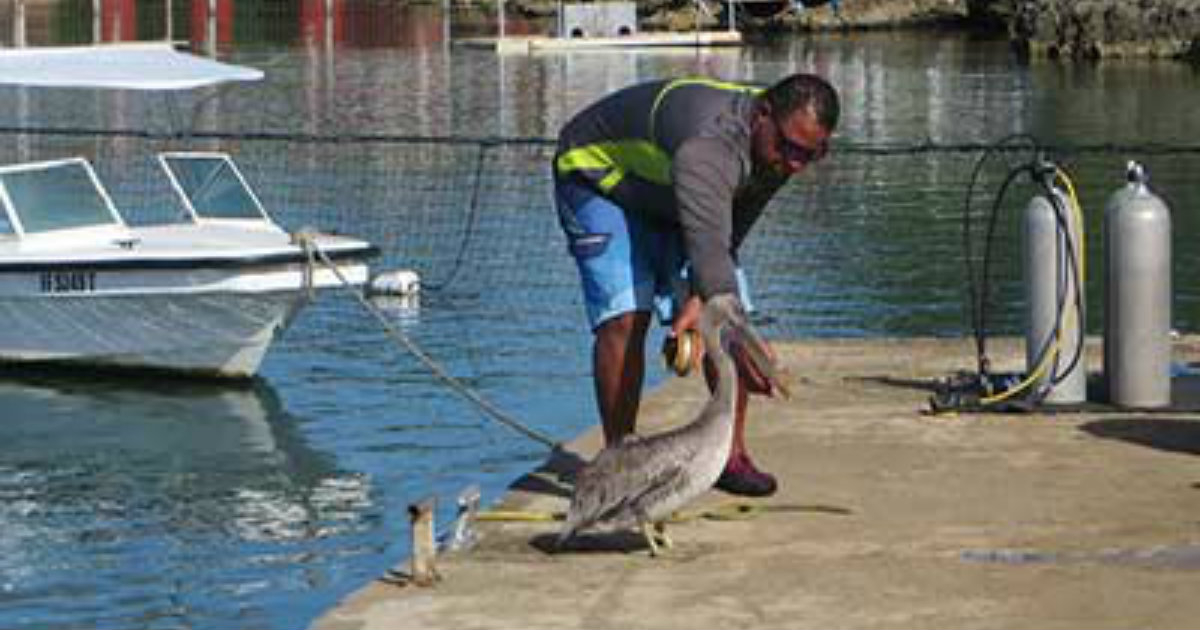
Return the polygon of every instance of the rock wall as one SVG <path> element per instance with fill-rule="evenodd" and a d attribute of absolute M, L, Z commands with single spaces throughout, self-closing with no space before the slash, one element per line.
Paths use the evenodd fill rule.
<path fill-rule="evenodd" d="M 786 0 L 776 4 L 784 9 L 776 14 L 753 16 L 746 9 L 739 10 L 739 27 L 746 31 L 803 31 L 902 27 L 952 24 L 1008 31 L 1017 49 L 1036 56 L 1079 58 L 1142 57 L 1175 57 L 1200 62 L 1200 0 L 837 0 L 837 11 L 830 0 Z M 648 30 L 688 30 L 696 27 L 713 28 L 725 23 L 726 0 L 704 0 L 705 8 L 700 10 L 693 0 L 644 0 L 637 2 L 641 28 Z M 505 0 L 510 8 L 531 16 L 552 16 L 557 9 L 557 0 Z"/>
<path fill-rule="evenodd" d="M 1200 57 L 1200 0 L 1021 0 L 1010 23 L 1010 33 L 1015 43 L 1034 55 L 1054 57 L 1064 56 L 1084 58 L 1137 57 Z"/>
<path fill-rule="evenodd" d="M 802 30 L 845 29 L 868 29 L 932 25 L 964 22 L 969 16 L 968 0 L 839 0 L 837 11 L 828 3 L 814 8 L 788 11 L 775 18 L 782 27 Z"/>

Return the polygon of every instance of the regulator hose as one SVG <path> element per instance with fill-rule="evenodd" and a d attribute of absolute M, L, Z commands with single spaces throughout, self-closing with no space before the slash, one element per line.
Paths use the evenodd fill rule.
<path fill-rule="evenodd" d="M 981 377 L 985 377 L 991 371 L 986 350 L 987 325 L 986 316 L 989 304 L 989 291 L 991 248 L 1001 203 L 1010 185 L 1023 172 L 1029 172 L 1041 150 L 1035 138 L 1027 134 L 1015 134 L 1006 137 L 989 146 L 976 162 L 965 194 L 963 208 L 963 257 L 966 269 L 972 331 L 975 340 L 978 363 L 977 369 Z M 972 204 L 976 187 L 990 157 L 1010 148 L 1017 140 L 1026 143 L 1031 153 L 1029 158 L 1024 163 L 1010 169 L 1008 174 L 994 198 L 989 214 L 983 259 L 983 275 L 977 279 L 972 250 L 972 234 L 971 230 Z"/>
<path fill-rule="evenodd" d="M 1064 370 L 1061 353 L 1064 318 L 1082 312 L 1085 269 L 1084 249 L 1081 242 L 1077 258 L 1075 240 L 1070 233 L 1069 211 L 1082 231 L 1082 211 L 1071 180 L 1063 169 L 1045 159 L 1043 149 L 1031 135 L 1017 134 L 1002 139 L 988 148 L 976 163 L 967 189 L 963 207 L 963 248 L 972 327 L 977 353 L 977 385 L 980 389 L 978 403 L 985 407 L 1001 403 L 1026 392 L 1050 370 L 1049 385 L 1027 395 L 1027 402 L 1037 403 L 1078 366 L 1082 358 L 1085 331 L 1081 321 L 1076 327 L 1077 345 Z M 996 229 L 1004 200 L 1014 182 L 1022 175 L 1028 175 L 1033 183 L 1039 187 L 1052 205 L 1057 229 L 1067 237 L 1056 240 L 1056 247 L 1065 247 L 1066 269 L 1057 275 L 1054 331 L 1037 351 L 1033 369 L 1017 384 L 995 393 L 991 383 L 990 360 L 987 354 L 988 312 L 991 306 L 991 268 Z M 1025 143 L 1031 152 L 1028 158 L 1010 167 L 992 199 L 984 238 L 981 274 L 977 275 L 972 250 L 972 203 L 979 179 L 989 158 L 1002 151 L 1010 151 L 1018 141 Z M 1070 207 L 1064 208 L 1060 194 L 1053 184 L 1062 181 Z M 1067 303 L 1068 289 L 1073 281 L 1075 288 L 1073 312 Z M 1056 251 L 1056 260 L 1062 260 L 1064 251 Z"/>

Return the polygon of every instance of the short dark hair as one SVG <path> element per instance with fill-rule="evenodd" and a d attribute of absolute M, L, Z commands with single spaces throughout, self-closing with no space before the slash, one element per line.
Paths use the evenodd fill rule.
<path fill-rule="evenodd" d="M 840 114 L 840 104 L 836 89 L 824 79 L 816 75 L 803 73 L 790 75 L 770 86 L 762 96 L 775 115 L 785 116 L 802 108 L 810 107 L 822 127 L 831 132 L 835 130 Z"/>

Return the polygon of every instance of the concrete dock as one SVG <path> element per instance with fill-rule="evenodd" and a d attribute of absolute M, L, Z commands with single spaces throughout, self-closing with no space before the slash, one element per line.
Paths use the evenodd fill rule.
<path fill-rule="evenodd" d="M 780 492 L 770 499 L 744 500 L 712 491 L 694 506 L 702 515 L 668 526 L 676 548 L 652 559 L 638 537 L 614 532 L 588 535 L 573 552 L 550 553 L 558 522 L 480 522 L 477 547 L 437 557 L 442 580 L 432 587 L 398 586 L 381 580 L 366 586 L 313 623 L 317 629 L 384 628 L 1097 628 L 1191 628 L 1200 618 L 1200 492 L 1200 377 L 1181 376 L 1174 381 L 1178 411 L 1132 412 L 1103 408 L 1067 413 L 929 414 L 927 401 L 936 380 L 974 366 L 973 345 L 966 340 L 898 340 L 811 341 L 775 346 L 792 378 L 792 401 L 754 400 L 747 441 L 757 461 L 780 478 Z M 566 510 L 569 473 L 600 446 L 599 433 L 592 430 L 524 479 L 494 509 L 549 512 Z M 699 378 L 667 382 L 644 401 L 640 431 L 648 434 L 690 419 L 707 395 Z M 990 345 L 998 370 L 1022 371 L 1023 348 L 1011 340 Z M 1177 366 L 1195 368 L 1200 357 L 1200 339 L 1185 336 L 1174 343 Z M 1093 341 L 1088 356 L 1094 370 L 1101 352 Z"/>

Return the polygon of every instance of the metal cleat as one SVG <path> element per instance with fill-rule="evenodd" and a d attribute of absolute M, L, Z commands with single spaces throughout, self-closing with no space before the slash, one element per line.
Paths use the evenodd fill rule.
<path fill-rule="evenodd" d="M 478 542 L 478 534 L 475 527 L 481 496 L 480 488 L 473 484 L 461 491 L 457 499 L 458 512 L 450 535 L 443 543 L 443 550 L 458 551 L 469 549 Z"/>

